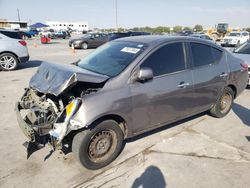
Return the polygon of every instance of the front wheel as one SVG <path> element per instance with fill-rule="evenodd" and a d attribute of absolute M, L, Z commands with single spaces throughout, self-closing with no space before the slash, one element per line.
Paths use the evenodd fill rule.
<path fill-rule="evenodd" d="M 90 130 L 85 130 L 75 135 L 73 139 L 72 148 L 73 154 L 78 161 L 85 167 L 88 169 L 96 170 L 106 166 L 114 160 L 119 154 L 122 148 L 123 144 L 124 136 L 122 130 L 116 122 L 112 120 L 107 120 L 102 122 L 92 129 Z"/>
<path fill-rule="evenodd" d="M 233 102 L 234 98 L 234 92 L 230 87 L 226 87 L 214 106 L 210 109 L 210 114 L 215 117 L 220 118 L 221 118 L 228 114 L 232 107 Z"/>
<path fill-rule="evenodd" d="M 87 49 L 88 48 L 88 44 L 84 42 L 82 45 L 82 49 Z"/>

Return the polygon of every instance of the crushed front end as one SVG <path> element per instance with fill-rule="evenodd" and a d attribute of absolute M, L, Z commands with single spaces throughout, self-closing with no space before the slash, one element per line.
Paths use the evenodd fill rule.
<path fill-rule="evenodd" d="M 108 76 L 98 74 L 81 68 L 74 65 L 58 64 L 43 62 L 37 71 L 30 80 L 29 87 L 25 91 L 22 97 L 16 104 L 15 110 L 17 115 L 18 124 L 23 132 L 28 138 L 30 143 L 25 146 L 32 144 L 41 147 L 48 143 L 52 145 L 54 149 L 62 148 L 64 139 L 71 131 L 80 129 L 86 126 L 84 123 L 84 112 L 82 102 L 85 95 L 89 95 L 96 92 L 103 87 L 105 83 L 109 78 Z"/>
<path fill-rule="evenodd" d="M 72 130 L 72 126 L 70 123 L 71 118 L 81 105 L 82 101 L 80 98 L 72 98 L 70 102 L 66 106 L 62 98 L 59 98 L 52 95 L 47 94 L 43 94 L 35 90 L 29 88 L 25 90 L 25 92 L 21 99 L 16 104 L 15 110 L 17 115 L 18 124 L 23 132 L 29 140 L 29 144 L 26 144 L 27 149 L 31 144 L 41 148 L 48 143 L 52 145 L 54 149 L 61 149 L 62 145 L 63 138 Z M 78 125 L 78 128 L 82 126 L 84 125 Z"/>

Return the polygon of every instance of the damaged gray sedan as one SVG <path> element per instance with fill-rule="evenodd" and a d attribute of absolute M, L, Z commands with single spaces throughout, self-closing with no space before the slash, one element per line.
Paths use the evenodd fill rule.
<path fill-rule="evenodd" d="M 186 37 L 175 37 L 143 36 L 118 39 L 102 46 L 83 59 L 73 65 L 57 64 L 43 62 L 35 74 L 31 79 L 29 87 L 16 105 L 16 111 L 19 124 L 24 133 L 29 139 L 29 143 L 40 147 L 50 143 L 54 149 L 62 149 L 67 141 L 72 141 L 72 150 L 74 155 L 84 167 L 91 169 L 99 169 L 109 164 L 116 158 L 123 148 L 124 139 L 140 134 L 144 132 L 193 115 L 205 111 L 216 117 L 223 117 L 230 111 L 233 101 L 246 87 L 248 77 L 247 68 L 243 61 L 234 57 L 231 53 L 212 43 L 203 40 Z"/>

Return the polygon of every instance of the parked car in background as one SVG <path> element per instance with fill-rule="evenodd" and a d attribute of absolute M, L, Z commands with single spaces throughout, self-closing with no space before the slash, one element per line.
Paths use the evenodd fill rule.
<path fill-rule="evenodd" d="M 53 36 L 56 38 L 60 38 L 64 39 L 69 38 L 71 37 L 70 33 L 67 31 L 57 31 L 59 32 L 55 32 Z"/>
<path fill-rule="evenodd" d="M 54 35 L 55 31 L 51 29 L 49 30 L 39 32 L 39 35 L 42 36 L 48 37 L 53 39 L 54 38 L 56 37 Z"/>
<path fill-rule="evenodd" d="M 101 33 L 89 33 L 80 37 L 75 38 L 71 38 L 69 41 L 69 46 L 71 47 L 85 49 L 92 48 L 96 48 L 100 46 L 108 41 L 108 38 L 107 34 Z"/>
<path fill-rule="evenodd" d="M 213 41 L 214 40 L 207 35 L 205 34 L 191 34 L 190 37 L 199 38 L 201 39 Z"/>
<path fill-rule="evenodd" d="M 248 64 L 248 73 L 249 77 L 248 82 L 248 88 L 250 85 L 250 40 L 249 40 L 237 48 L 233 51 L 235 56 L 245 61 L 246 64 Z"/>
<path fill-rule="evenodd" d="M 177 36 L 189 36 L 193 34 L 193 31 L 187 30 L 182 30 L 184 31 L 180 31 L 175 34 Z"/>
<path fill-rule="evenodd" d="M 30 34 L 31 36 L 35 36 L 39 34 L 39 33 L 40 32 L 35 29 L 31 29 L 33 30 L 28 30 L 26 33 Z"/>
<path fill-rule="evenodd" d="M 0 28 L 0 70 L 7 71 L 15 70 L 18 66 L 19 63 L 23 63 L 28 61 L 29 59 L 29 55 L 26 42 L 21 38 L 20 33 L 16 31 L 6 30 L 1 30 Z"/>
<path fill-rule="evenodd" d="M 249 36 L 249 32 L 245 31 L 241 31 L 243 32 L 232 32 L 228 35 L 224 37 L 221 43 L 221 46 L 226 46 L 230 47 L 230 46 L 232 47 L 239 46 L 239 45 L 244 43 L 248 40 L 250 39 Z"/>
<path fill-rule="evenodd" d="M 108 42 L 74 65 L 56 64 L 44 62 L 32 78 L 29 85 L 21 99 L 17 102 L 16 109 L 19 124 L 24 133 L 29 139 L 29 145 L 44 145 L 48 142 L 57 149 L 63 148 L 65 141 L 72 141 L 72 150 L 75 157 L 84 167 L 91 169 L 99 169 L 111 163 L 119 154 L 123 147 L 124 139 L 131 137 L 204 111 L 209 111 L 211 115 L 220 118 L 228 114 L 236 97 L 241 94 L 247 85 L 248 73 L 243 61 L 235 57 L 231 53 L 219 46 L 205 40 L 187 37 L 144 36 L 123 38 Z M 26 111 L 26 115 L 22 116 L 22 111 Z"/>
<path fill-rule="evenodd" d="M 22 31 L 18 31 L 18 32 L 23 40 L 24 39 L 32 38 L 32 35 L 27 32 Z"/>
<path fill-rule="evenodd" d="M 124 32 L 110 33 L 109 36 L 109 41 L 114 40 L 120 38 L 134 36 L 149 35 L 150 35 L 150 33 L 144 32 L 136 32 L 130 31 L 128 32 Z"/>

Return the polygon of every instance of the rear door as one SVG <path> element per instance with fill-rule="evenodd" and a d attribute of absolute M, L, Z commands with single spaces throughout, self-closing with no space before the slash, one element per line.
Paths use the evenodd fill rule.
<path fill-rule="evenodd" d="M 198 112 L 209 109 L 216 101 L 220 93 L 227 83 L 229 71 L 228 65 L 227 64 L 225 55 L 223 51 L 219 49 L 206 44 L 195 42 L 189 43 L 190 49 L 190 53 L 192 61 L 192 69 L 194 81 L 195 103 L 194 110 Z"/>
<path fill-rule="evenodd" d="M 193 105 L 193 84 L 192 73 L 187 65 L 185 53 L 185 45 L 181 42 L 172 43 L 164 45 L 155 51 L 144 60 L 140 66 L 140 68 L 148 68 L 152 69 L 154 76 L 153 80 L 148 82 L 143 83 L 135 82 L 130 85 L 132 97 L 133 111 L 132 115 L 133 123 L 135 125 L 133 132 L 139 132 L 156 127 L 185 116 L 191 113 Z"/>

